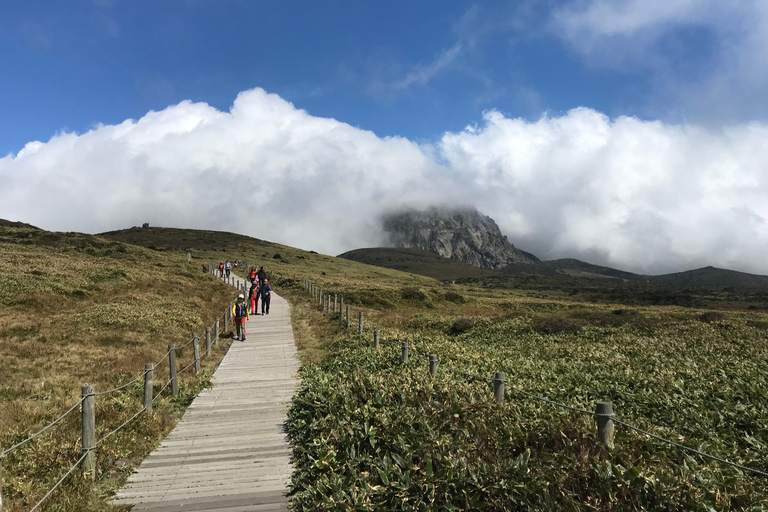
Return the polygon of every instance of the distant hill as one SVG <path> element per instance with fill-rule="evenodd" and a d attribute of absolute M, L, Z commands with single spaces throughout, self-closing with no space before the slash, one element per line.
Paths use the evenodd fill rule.
<path fill-rule="evenodd" d="M 36 227 L 25 223 L 6 220 L 7 219 L 0 219 L 0 227 L 12 227 L 19 228 L 40 229 Z"/>
<path fill-rule="evenodd" d="M 385 248 L 366 248 L 346 252 L 338 257 L 373 265 L 394 269 L 443 280 L 492 283 L 496 286 L 524 287 L 532 283 L 549 288 L 560 288 L 567 291 L 580 286 L 610 288 L 625 287 L 635 284 L 645 290 L 649 286 L 666 289 L 671 288 L 683 290 L 687 288 L 718 290 L 728 289 L 768 291 L 768 277 L 712 267 L 656 276 L 638 274 L 568 258 L 556 260 L 536 262 L 532 264 L 512 264 L 500 270 L 478 268 L 419 249 Z"/>
<path fill-rule="evenodd" d="M 432 252 L 416 248 L 369 248 L 350 251 L 339 255 L 338 257 L 358 262 L 402 271 L 434 278 L 440 280 L 448 280 L 479 279 L 485 277 L 496 276 L 501 273 L 494 270 L 475 267 L 455 260 L 446 258 Z"/>
<path fill-rule="evenodd" d="M 399 248 L 414 248 L 430 251 L 444 257 L 481 268 L 498 269 L 513 263 L 532 263 L 536 258 L 514 247 L 501 232 L 495 221 L 472 208 L 449 209 L 433 207 L 425 210 L 407 209 L 387 214 L 383 220 L 383 229 L 389 236 L 390 245 Z"/>

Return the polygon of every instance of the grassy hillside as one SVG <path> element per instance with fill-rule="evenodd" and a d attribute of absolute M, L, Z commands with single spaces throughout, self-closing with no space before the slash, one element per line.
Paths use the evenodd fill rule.
<path fill-rule="evenodd" d="M 721 310 L 672 306 L 621 306 L 607 301 L 628 282 L 619 279 L 566 277 L 580 287 L 589 282 L 601 296 L 599 302 L 584 299 L 589 292 L 572 295 L 552 285 L 548 275 L 526 288 L 500 287 L 489 277 L 447 287 L 433 279 L 269 244 L 244 240 L 238 251 L 192 251 L 201 261 L 238 258 L 261 264 L 273 272 L 279 292 L 291 300 L 293 320 L 301 357 L 303 383 L 289 415 L 297 470 L 294 478 L 296 506 L 300 510 L 658 510 L 763 510 L 768 508 L 767 480 L 689 454 L 617 426 L 616 449 L 608 451 L 597 442 L 593 417 L 559 409 L 515 392 L 512 387 L 592 411 L 596 400 L 611 400 L 619 418 L 653 433 L 763 471 L 768 471 L 767 313 L 729 302 L 727 293 L 710 297 Z M 345 296 L 354 315 L 363 310 L 367 327 L 363 338 L 342 329 L 337 315 L 323 315 L 300 286 L 306 276 L 327 292 Z M 505 370 L 510 388 L 505 405 L 496 406 L 488 384 L 447 369 L 488 377 Z M 412 356 L 407 366 L 399 362 L 400 340 L 408 340 L 412 351 L 437 354 L 442 364 L 436 377 L 430 379 L 425 362 Z M 185 252 L 189 247 L 167 241 L 161 256 Z M 381 330 L 382 346 L 378 353 L 370 348 L 372 327 Z M 621 297 L 644 291 L 635 282 Z M 529 276 L 502 276 L 524 282 Z M 170 229 L 162 237 L 183 236 Z M 604 282 L 617 284 L 606 290 Z"/>
<path fill-rule="evenodd" d="M 371 248 L 349 251 L 339 257 L 369 264 L 466 284 L 476 285 L 488 289 L 508 289 L 525 290 L 529 297 L 550 298 L 631 305 L 676 305 L 690 307 L 711 307 L 768 309 L 768 277 L 709 267 L 690 271 L 656 276 L 643 275 L 591 264 L 573 259 L 564 259 L 525 264 L 512 265 L 500 270 L 480 269 L 418 249 Z"/>
<path fill-rule="evenodd" d="M 459 261 L 443 257 L 435 253 L 419 249 L 409 248 L 369 248 L 350 251 L 339 255 L 340 258 L 402 271 L 434 278 L 442 281 L 446 280 L 450 281 L 472 279 L 478 279 L 500 275 L 497 271 L 470 266 Z"/>
<path fill-rule="evenodd" d="M 128 382 L 143 371 L 144 364 L 161 360 L 169 344 L 181 345 L 220 315 L 233 292 L 179 255 L 165 254 L 97 237 L 74 233 L 52 233 L 17 223 L 0 222 L 0 367 L 0 445 L 5 449 L 44 426 L 79 400 L 82 385 L 93 385 L 97 392 Z M 188 374 L 182 376 L 180 397 L 159 399 L 154 411 L 111 438 L 98 451 L 98 480 L 93 488 L 76 474 L 66 482 L 63 491 L 54 493 L 42 510 L 73 511 L 107 509 L 104 500 L 132 465 L 141 460 L 178 419 L 184 407 L 206 381 L 228 345 L 224 342 L 213 358 L 204 362 L 206 373 L 199 380 Z M 27 511 L 79 457 L 79 415 L 77 410 L 57 427 L 3 459 L 3 493 L 7 512 Z M 97 439 L 141 409 L 142 383 L 136 383 L 119 392 L 97 398 Z M 155 378 L 156 392 L 168 379 L 167 362 L 158 368 Z M 180 367 L 192 359 L 189 347 L 178 354 Z M 109 465 L 109 458 L 120 463 Z"/>

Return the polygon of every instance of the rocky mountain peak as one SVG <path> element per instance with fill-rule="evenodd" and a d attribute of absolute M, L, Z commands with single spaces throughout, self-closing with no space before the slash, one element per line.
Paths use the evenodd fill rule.
<path fill-rule="evenodd" d="M 408 209 L 386 214 L 383 220 L 383 229 L 389 236 L 389 244 L 394 247 L 407 248 L 418 248 L 436 253 L 444 257 L 454 259 L 477 267 L 498 269 L 513 263 L 533 263 L 535 257 L 515 248 L 502 233 L 494 220 L 473 208 L 448 209 L 432 207 L 425 210 Z"/>

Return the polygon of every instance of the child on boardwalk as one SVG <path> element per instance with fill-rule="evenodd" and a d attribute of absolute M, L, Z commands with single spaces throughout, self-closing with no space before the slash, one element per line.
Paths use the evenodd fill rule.
<path fill-rule="evenodd" d="M 269 309 L 271 297 L 271 287 L 268 282 L 268 279 L 265 278 L 262 282 L 262 284 L 260 293 L 262 302 L 262 315 L 269 314 Z"/>
<path fill-rule="evenodd" d="M 248 308 L 246 304 L 244 295 L 241 293 L 233 306 L 232 315 L 234 317 L 236 328 L 236 340 L 245 341 L 245 322 L 249 317 Z"/>

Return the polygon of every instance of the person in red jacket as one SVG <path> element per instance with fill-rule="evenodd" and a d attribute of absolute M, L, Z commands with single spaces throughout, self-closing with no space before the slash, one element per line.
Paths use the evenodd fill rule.
<path fill-rule="evenodd" d="M 258 281 L 253 281 L 249 292 L 250 310 L 251 314 L 258 315 L 258 298 L 260 293 L 260 289 Z"/>

